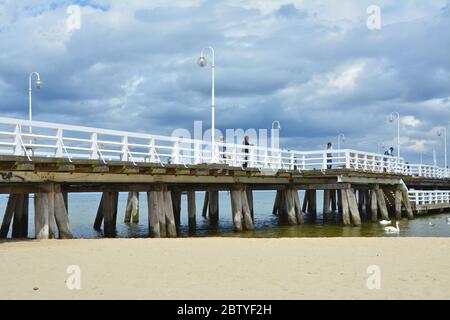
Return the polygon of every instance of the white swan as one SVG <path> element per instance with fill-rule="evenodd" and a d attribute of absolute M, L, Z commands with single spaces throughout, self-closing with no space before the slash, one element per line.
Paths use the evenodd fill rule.
<path fill-rule="evenodd" d="M 378 222 L 380 223 L 378 224 L 385 225 L 391 224 L 391 220 L 382 220 Z"/>
<path fill-rule="evenodd" d="M 388 226 L 390 227 L 385 227 L 385 232 L 390 233 L 399 233 L 400 231 L 399 224 L 398 220 L 396 223 L 396 227 Z"/>

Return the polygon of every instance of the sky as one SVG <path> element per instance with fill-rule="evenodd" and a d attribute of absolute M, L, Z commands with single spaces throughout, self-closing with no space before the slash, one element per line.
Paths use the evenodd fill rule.
<path fill-rule="evenodd" d="M 269 129 L 275 119 L 281 123 L 281 146 L 289 149 L 306 150 L 324 149 L 328 140 L 336 144 L 339 133 L 346 135 L 345 148 L 376 152 L 380 146 L 396 146 L 397 125 L 387 120 L 391 111 L 401 114 L 401 135 L 402 155 L 410 162 L 418 162 L 422 152 L 424 162 L 431 163 L 434 149 L 439 164 L 443 166 L 444 140 L 436 134 L 445 127 L 449 128 L 450 104 L 450 0 L 413 0 L 273 1 L 248 0 L 212 1 L 153 1 L 86 0 L 82 1 L 0 0 L 0 117 L 28 118 L 28 74 L 38 70 L 44 83 L 42 90 L 33 90 L 33 111 L 35 120 L 170 135 L 175 129 L 184 128 L 193 131 L 195 121 L 204 121 L 204 129 L 211 125 L 211 77 L 209 68 L 199 68 L 197 62 L 201 49 L 206 46 L 214 46 L 216 62 L 216 126 L 220 129 Z M 380 7 L 380 29 L 368 28 L 367 21 L 373 14 L 366 9 L 373 4 Z M 80 8 L 80 24 L 73 23 L 73 11 L 67 9 L 74 4 Z"/>

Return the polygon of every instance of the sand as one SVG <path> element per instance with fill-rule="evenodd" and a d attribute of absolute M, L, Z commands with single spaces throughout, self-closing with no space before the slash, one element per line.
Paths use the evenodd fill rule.
<path fill-rule="evenodd" d="M 252 239 L 230 238 L 207 238 L 203 239 L 121 239 L 25 241 L 0 243 L 0 299 L 450 299 L 450 239 L 440 238 L 327 238 Z M 66 269 L 72 265 L 79 266 L 81 271 L 81 290 L 68 290 L 66 282 L 69 276 Z M 378 266 L 381 274 L 380 289 L 369 290 L 367 286 L 367 268 L 372 265 Z"/>

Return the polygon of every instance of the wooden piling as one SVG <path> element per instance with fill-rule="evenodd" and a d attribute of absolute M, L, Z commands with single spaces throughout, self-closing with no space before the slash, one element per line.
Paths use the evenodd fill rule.
<path fill-rule="evenodd" d="M 343 224 L 347 226 L 351 225 L 350 215 L 349 210 L 348 200 L 347 193 L 347 189 L 342 189 L 340 190 L 341 198 L 341 202 L 343 218 Z"/>
<path fill-rule="evenodd" d="M 244 225 L 244 229 L 249 230 L 253 230 L 254 226 L 253 224 L 253 220 L 251 214 L 251 210 L 250 208 L 246 190 L 241 190 L 241 194 L 242 210 Z"/>
<path fill-rule="evenodd" d="M 158 205 L 158 209 L 157 211 L 159 220 L 160 228 L 160 234 L 163 238 L 167 236 L 166 220 L 165 207 L 164 191 L 163 191 L 162 187 L 158 187 L 157 197 L 158 197 L 157 203 Z"/>
<path fill-rule="evenodd" d="M 395 215 L 397 220 L 401 220 L 402 216 L 402 204 L 401 206 L 402 200 L 402 194 L 401 190 L 397 189 L 395 191 Z"/>
<path fill-rule="evenodd" d="M 171 193 L 172 200 L 173 212 L 175 220 L 176 226 L 179 227 L 181 222 L 181 200 L 182 194 L 180 191 L 176 191 L 172 190 Z"/>
<path fill-rule="evenodd" d="M 254 212 L 253 195 L 253 191 L 249 188 L 246 189 L 246 194 L 250 210 L 251 214 L 252 221 L 254 221 Z"/>
<path fill-rule="evenodd" d="M 301 204 L 300 205 L 300 200 L 298 192 L 298 190 L 291 190 L 295 205 L 295 210 L 297 221 L 299 224 L 303 224 L 304 222 Z"/>
<path fill-rule="evenodd" d="M 101 231 L 101 227 L 103 220 L 103 204 L 105 196 L 105 193 L 102 193 L 102 195 L 97 212 L 94 224 L 94 229 L 97 231 Z"/>
<path fill-rule="evenodd" d="M 324 219 L 329 213 L 330 215 L 330 206 L 331 194 L 330 190 L 324 190 L 323 193 L 323 211 Z"/>
<path fill-rule="evenodd" d="M 205 194 L 203 206 L 202 212 L 202 216 L 205 218 L 207 217 L 209 204 L 209 192 L 207 191 L 206 190 Z"/>
<path fill-rule="evenodd" d="M 174 215 L 171 191 L 166 190 L 163 192 L 164 204 L 164 211 L 166 219 L 166 235 L 173 238 L 177 237 L 177 232 L 175 219 Z"/>
<path fill-rule="evenodd" d="M 149 228 L 150 236 L 156 238 L 160 238 L 161 236 L 160 227 L 160 223 L 159 219 L 160 213 L 159 214 L 161 204 L 159 202 L 159 197 L 158 192 L 154 191 L 149 191 L 151 192 L 147 192 L 148 206 L 148 214 Z"/>
<path fill-rule="evenodd" d="M 373 222 L 377 222 L 378 220 L 378 213 L 377 198 L 377 194 L 376 189 L 372 189 L 370 193 L 371 193 L 371 202 L 370 200 L 371 208 L 371 221 Z"/>
<path fill-rule="evenodd" d="M 35 196 L 35 236 L 37 240 L 49 239 L 50 232 L 49 227 L 49 210 L 48 193 L 36 193 Z"/>
<path fill-rule="evenodd" d="M 377 196 L 377 202 L 380 213 L 383 220 L 389 220 L 388 212 L 385 199 L 384 193 L 382 189 L 378 189 L 376 190 Z"/>
<path fill-rule="evenodd" d="M 112 192 L 104 192 L 102 202 L 102 210 L 104 222 L 104 236 L 108 238 L 114 237 L 115 235 L 114 210 L 115 212 L 114 207 L 115 201 L 114 196 Z"/>
<path fill-rule="evenodd" d="M 16 201 L 14 210 L 14 214 L 12 230 L 12 238 L 14 239 L 27 238 L 28 234 L 28 218 L 29 194 L 17 194 L 16 197 Z"/>
<path fill-rule="evenodd" d="M 124 220 L 124 223 L 128 223 L 132 222 L 135 223 L 139 223 L 139 193 L 137 192 L 129 192 L 128 195 L 127 203 L 126 208 Z"/>
<path fill-rule="evenodd" d="M 332 189 L 334 190 L 330 190 L 330 194 L 331 208 L 332 212 L 336 212 L 337 210 L 337 203 L 336 192 L 337 190 Z"/>
<path fill-rule="evenodd" d="M 214 225 L 218 224 L 219 218 L 219 191 L 217 190 L 210 190 L 209 193 L 209 216 L 210 222 L 213 226 Z"/>
<path fill-rule="evenodd" d="M 57 225 L 55 215 L 55 193 L 54 184 L 49 184 L 44 187 L 48 195 L 49 217 L 49 239 L 53 239 L 57 238 L 57 230 L 58 232 Z"/>
<path fill-rule="evenodd" d="M 242 212 L 242 202 L 241 191 L 239 190 L 231 190 L 231 201 L 232 211 L 233 223 L 235 231 L 241 231 L 243 230 L 242 225 L 242 219 L 243 221 Z"/>
<path fill-rule="evenodd" d="M 404 185 L 400 185 L 399 188 L 401 188 L 402 194 L 402 200 L 404 204 L 406 211 L 408 219 L 414 219 L 414 216 L 409 198 L 408 191 Z"/>
<path fill-rule="evenodd" d="M 309 194 L 308 209 L 308 213 L 315 216 L 317 215 L 317 199 L 316 190 L 309 190 Z"/>
<path fill-rule="evenodd" d="M 69 222 L 67 210 L 63 195 L 60 191 L 56 191 L 54 195 L 55 199 L 54 200 L 54 214 L 59 233 L 59 239 L 72 239 L 73 237 Z"/>
<path fill-rule="evenodd" d="M 310 192 L 309 190 L 305 190 L 304 195 L 304 199 L 303 203 L 302 210 L 304 213 L 308 213 L 309 211 L 308 206 L 309 208 L 310 196 Z"/>
<path fill-rule="evenodd" d="M 188 220 L 189 230 L 193 231 L 194 230 L 196 229 L 196 204 L 195 191 L 188 191 L 187 195 L 188 209 Z"/>
<path fill-rule="evenodd" d="M 361 224 L 361 219 L 357 201 L 354 189 L 349 188 L 351 189 L 347 189 L 347 193 L 348 201 L 351 217 L 352 223 L 356 226 L 360 226 Z"/>
<path fill-rule="evenodd" d="M 280 207 L 281 203 L 281 190 L 277 190 L 276 193 L 276 197 L 274 203 L 272 214 L 275 215 L 275 216 L 279 214 Z"/>
<path fill-rule="evenodd" d="M 337 191 L 337 197 L 338 203 L 337 201 L 338 212 L 339 214 L 343 214 L 342 199 L 342 195 L 343 193 L 338 190 Z"/>
<path fill-rule="evenodd" d="M 286 189 L 288 190 L 284 190 L 285 195 L 284 196 L 284 203 L 287 221 L 289 225 L 296 225 L 297 223 L 297 219 L 296 215 L 295 204 L 294 195 L 291 189 Z"/>
<path fill-rule="evenodd" d="M 16 205 L 17 198 L 17 194 L 10 194 L 9 197 L 5 211 L 2 223 L 0 230 L 0 239 L 6 239 L 10 228 L 11 221 L 12 221 Z"/>

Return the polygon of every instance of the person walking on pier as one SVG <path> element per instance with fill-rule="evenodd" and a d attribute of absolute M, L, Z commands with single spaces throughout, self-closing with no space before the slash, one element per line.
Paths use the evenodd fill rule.
<path fill-rule="evenodd" d="M 218 154 L 220 155 L 221 162 L 226 162 L 225 160 L 227 159 L 226 152 L 226 148 L 224 136 L 222 135 L 220 138 L 219 150 Z"/>
<path fill-rule="evenodd" d="M 394 149 L 395 148 L 391 147 L 389 149 L 385 151 L 384 155 L 386 156 L 393 157 L 394 155 Z M 389 167 L 389 161 L 388 157 L 384 157 L 383 159 L 384 165 L 383 171 L 386 172 L 388 167 Z"/>
<path fill-rule="evenodd" d="M 333 149 L 332 144 L 331 142 L 328 142 L 326 150 L 330 152 L 327 153 L 326 155 L 327 159 L 328 166 L 327 164 L 327 169 L 332 169 L 332 157 L 333 155 L 330 151 L 334 150 Z"/>

